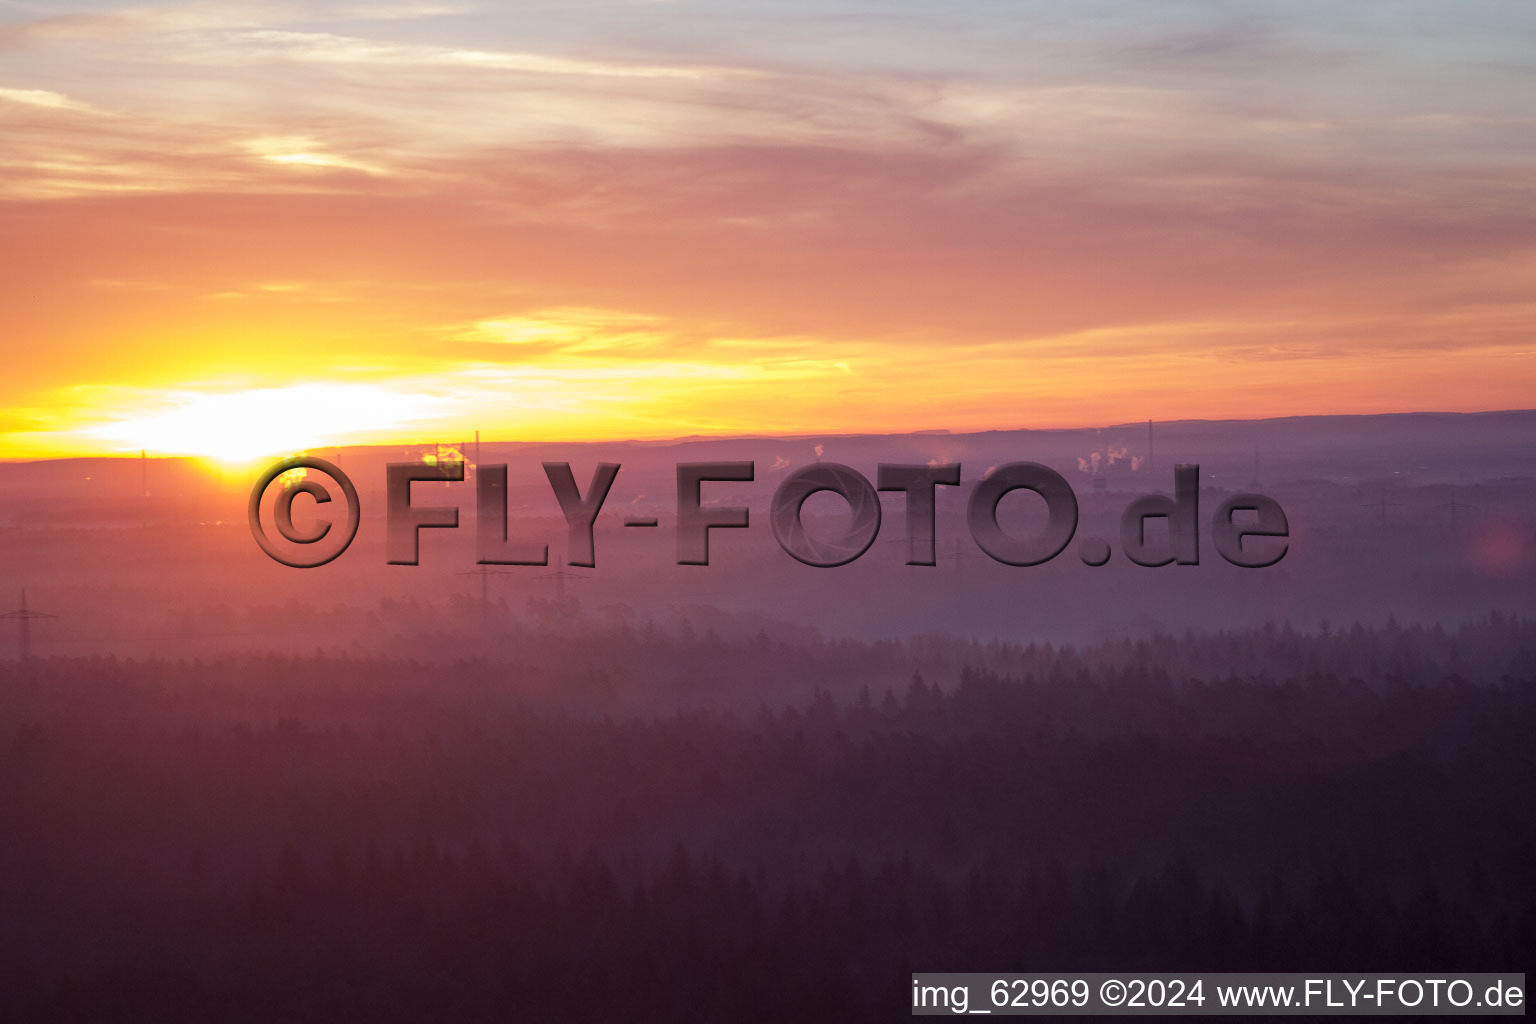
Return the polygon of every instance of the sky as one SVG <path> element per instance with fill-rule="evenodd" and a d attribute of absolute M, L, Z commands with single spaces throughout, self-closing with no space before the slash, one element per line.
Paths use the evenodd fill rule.
<path fill-rule="evenodd" d="M 0 459 L 136 451 L 249 458 L 339 444 L 453 441 L 472 435 L 518 441 L 1089 426 L 1142 420 L 1528 408 L 1536 401 L 1536 4 L 1509 2 L 934 2 L 330 3 L 51 4 L 0 0 L 0 335 Z"/>

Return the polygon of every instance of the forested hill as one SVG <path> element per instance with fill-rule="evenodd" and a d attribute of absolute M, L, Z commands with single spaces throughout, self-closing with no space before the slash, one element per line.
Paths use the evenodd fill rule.
<path fill-rule="evenodd" d="M 273 1020 L 720 1019 L 883 1019 L 903 1011 L 908 970 L 1199 969 L 1302 970 L 1522 970 L 1536 952 L 1535 623 L 1493 616 L 1457 630 L 1339 628 L 1159 637 L 1080 648 L 975 644 L 939 636 L 886 645 L 638 630 L 601 637 L 606 673 L 556 637 L 513 664 L 445 655 L 144 661 L 51 659 L 0 669 L 0 1014 L 9 1019 Z"/>

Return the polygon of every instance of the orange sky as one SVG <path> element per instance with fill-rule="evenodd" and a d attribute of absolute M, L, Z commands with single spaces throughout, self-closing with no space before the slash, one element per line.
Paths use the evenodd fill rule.
<path fill-rule="evenodd" d="M 884 431 L 1086 425 L 1136 420 L 1529 407 L 1536 392 L 1536 243 L 1529 80 L 1536 30 L 1522 5 L 1373 6 L 1326 14 L 1280 3 L 1243 5 L 1241 15 L 1179 5 L 934 5 L 624 3 L 484 8 L 425 4 L 213 3 L 0 7 L 0 222 L 6 373 L 0 381 L 0 458 L 149 450 L 247 457 L 340 443 L 457 440 L 479 429 L 497 439 L 664 437 L 699 433 Z"/>

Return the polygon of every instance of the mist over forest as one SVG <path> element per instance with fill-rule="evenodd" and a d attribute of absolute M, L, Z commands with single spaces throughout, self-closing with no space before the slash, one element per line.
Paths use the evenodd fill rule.
<path fill-rule="evenodd" d="M 523 660 L 490 663 L 421 646 L 415 654 L 154 660 L 50 658 L 4 668 L 0 867 L 5 876 L 0 987 L 10 1019 L 295 1020 L 493 1020 L 539 1012 L 564 1019 L 885 1019 L 902 1010 L 907 972 L 959 962 L 999 971 L 1091 970 L 1108 957 L 1125 970 L 1521 970 L 1536 950 L 1536 816 L 1521 796 L 1536 786 L 1536 621 L 1495 616 L 1461 627 L 1259 631 L 1112 641 L 1085 648 L 925 639 L 890 645 L 620 629 L 583 640 L 611 669 L 567 639 Z"/>

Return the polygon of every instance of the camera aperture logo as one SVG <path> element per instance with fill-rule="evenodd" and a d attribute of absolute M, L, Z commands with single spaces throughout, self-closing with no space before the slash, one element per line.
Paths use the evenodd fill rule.
<path fill-rule="evenodd" d="M 818 462 L 790 473 L 774 491 L 767 518 L 781 550 L 805 565 L 821 568 L 841 567 L 862 557 L 877 539 L 882 520 L 880 491 L 904 494 L 907 566 L 936 566 L 937 488 L 961 484 L 961 465 L 879 464 L 875 483 L 849 465 Z M 356 486 L 337 465 L 307 455 L 275 463 L 257 480 L 248 504 L 249 523 L 258 546 L 274 560 L 294 568 L 315 568 L 332 562 L 353 543 L 362 515 Z M 1036 566 L 1054 559 L 1070 545 L 1080 524 L 1078 500 L 1068 481 L 1053 469 L 1030 461 L 998 465 L 973 487 L 965 516 L 972 541 L 995 561 L 1012 566 Z M 1120 550 L 1130 562 L 1146 567 L 1199 564 L 1199 465 L 1176 465 L 1173 495 L 1147 494 L 1130 501 L 1120 518 Z M 708 565 L 711 530 L 750 528 L 750 508 L 704 504 L 705 484 L 754 481 L 754 462 L 677 463 L 675 534 L 678 565 Z M 464 461 L 390 463 L 385 466 L 386 560 L 391 565 L 419 565 L 420 530 L 458 528 L 459 508 L 413 504 L 410 485 L 417 482 L 464 482 Z M 1239 492 L 1224 499 L 1209 522 L 1214 548 L 1225 561 L 1246 569 L 1277 564 L 1289 549 L 1289 523 L 1278 501 L 1260 494 Z M 482 565 L 548 565 L 548 544 L 509 541 L 506 464 L 485 464 L 475 471 L 477 562 Z M 583 495 L 567 462 L 545 462 L 542 467 L 567 524 L 570 566 L 596 567 L 594 525 L 622 466 L 600 462 Z M 1036 534 L 1020 536 L 1003 530 L 997 511 L 1006 494 L 1028 490 L 1044 501 L 1048 520 Z M 840 496 L 851 513 L 842 532 L 830 537 L 811 534 L 801 516 L 807 499 L 823 491 Z M 336 495 L 314 475 L 329 476 L 345 505 L 344 523 L 321 520 L 302 532 L 293 521 L 293 504 L 303 494 L 318 507 L 335 503 Z M 1088 536 L 1079 542 L 1078 555 L 1087 566 L 1103 566 L 1114 556 L 1109 540 Z M 272 504 L 272 520 L 281 544 L 268 533 L 261 516 L 265 493 L 281 478 L 283 485 Z M 657 528 L 657 517 L 628 517 L 624 527 Z M 1149 538 L 1148 521 L 1166 519 L 1166 537 Z"/>

